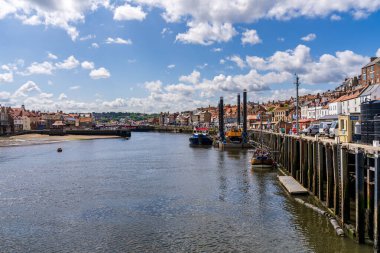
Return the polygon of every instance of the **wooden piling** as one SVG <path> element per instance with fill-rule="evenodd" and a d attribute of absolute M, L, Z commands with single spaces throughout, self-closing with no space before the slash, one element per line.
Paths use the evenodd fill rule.
<path fill-rule="evenodd" d="M 333 159 L 333 168 L 334 186 L 334 204 L 333 202 L 334 212 L 337 216 L 339 212 L 339 181 L 338 164 L 338 160 L 337 145 L 335 144 L 332 145 Z"/>
<path fill-rule="evenodd" d="M 356 205 L 356 230 L 358 243 L 364 243 L 365 228 L 364 223 L 365 212 L 364 193 L 364 156 L 363 151 L 359 150 L 356 150 L 355 159 L 355 172 L 356 178 L 355 183 L 356 193 L 355 191 Z"/>
<path fill-rule="evenodd" d="M 333 207 L 334 203 L 334 186 L 333 181 L 334 183 L 334 178 L 332 158 L 332 151 L 331 146 L 326 146 L 326 151 L 325 149 L 326 157 L 326 176 L 327 180 L 326 199 L 326 204 L 328 208 L 329 208 Z"/>
<path fill-rule="evenodd" d="M 308 147 L 308 188 L 311 192 L 313 183 L 312 185 L 313 179 L 312 181 L 313 173 L 313 159 L 312 144 L 309 140 L 307 143 Z"/>
<path fill-rule="evenodd" d="M 379 225 L 380 219 L 380 158 L 378 154 L 376 154 L 375 157 L 375 163 L 374 184 L 374 247 L 376 250 L 380 250 L 380 223 Z"/>
<path fill-rule="evenodd" d="M 323 168 L 324 161 L 323 156 L 323 144 L 319 142 L 317 143 L 318 161 L 318 182 L 318 196 L 321 201 L 324 199 L 323 184 L 324 171 Z"/>
<path fill-rule="evenodd" d="M 318 145 L 317 147 L 317 142 L 313 142 L 313 178 L 313 187 L 312 185 L 313 190 L 313 194 L 316 195 L 318 194 L 318 189 L 317 191 L 318 183 L 317 184 L 318 177 L 318 159 L 317 155 L 318 155 L 317 151 Z"/>
<path fill-rule="evenodd" d="M 342 197 L 341 204 L 342 218 L 342 222 L 343 224 L 348 223 L 350 216 L 350 202 L 349 181 L 348 160 L 348 153 L 346 148 L 341 148 L 341 173 Z"/>

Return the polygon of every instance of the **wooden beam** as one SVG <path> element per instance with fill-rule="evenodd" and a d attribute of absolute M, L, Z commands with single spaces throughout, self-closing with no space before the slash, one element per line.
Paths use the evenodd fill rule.
<path fill-rule="evenodd" d="M 364 156 L 363 151 L 362 151 L 358 149 L 356 150 L 355 159 L 355 173 L 356 177 L 355 184 L 356 190 L 355 194 L 356 202 L 356 230 L 358 243 L 364 243 L 365 237 L 364 239 L 365 231 L 364 220 L 365 214 L 364 191 Z"/>

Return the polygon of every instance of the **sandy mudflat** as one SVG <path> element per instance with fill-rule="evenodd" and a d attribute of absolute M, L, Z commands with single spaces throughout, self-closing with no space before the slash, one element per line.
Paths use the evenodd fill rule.
<path fill-rule="evenodd" d="M 82 140 L 104 139 L 115 138 L 121 138 L 118 136 L 112 136 L 90 135 L 73 135 L 57 136 L 53 136 L 37 134 L 26 134 L 28 135 L 23 135 L 8 137 L 0 137 L 0 147 L 30 145 L 45 144 L 61 142 L 65 141 Z"/>

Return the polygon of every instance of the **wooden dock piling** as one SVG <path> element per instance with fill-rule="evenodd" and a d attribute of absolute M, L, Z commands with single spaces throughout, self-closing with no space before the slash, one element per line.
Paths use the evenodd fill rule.
<path fill-rule="evenodd" d="M 365 212 L 364 193 L 364 155 L 362 150 L 358 149 L 357 151 L 356 149 L 355 160 L 355 172 L 356 178 L 355 182 L 356 206 L 356 227 L 357 239 L 359 243 L 364 243 L 365 235 L 364 216 Z"/>

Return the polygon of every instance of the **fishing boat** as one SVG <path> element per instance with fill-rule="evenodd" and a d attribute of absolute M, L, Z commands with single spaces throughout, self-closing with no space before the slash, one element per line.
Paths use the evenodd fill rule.
<path fill-rule="evenodd" d="M 261 121 L 260 142 L 260 147 L 256 148 L 256 149 L 251 160 L 252 169 L 270 169 L 274 168 L 276 164 L 274 160 L 271 157 L 269 150 L 266 150 L 263 146 L 262 124 L 262 117 L 260 117 Z"/>
<path fill-rule="evenodd" d="M 211 145 L 213 144 L 213 140 L 211 136 L 209 135 L 208 128 L 195 128 L 193 134 L 189 139 L 190 143 L 190 145 Z"/>
<path fill-rule="evenodd" d="M 253 169 L 270 169 L 274 168 L 275 164 L 274 160 L 271 158 L 270 153 L 263 149 L 257 148 L 259 149 L 256 149 L 254 154 L 251 160 L 251 164 Z"/>
<path fill-rule="evenodd" d="M 236 127 L 232 127 L 226 131 L 225 138 L 227 143 L 241 144 L 243 141 L 242 132 L 241 128 Z"/>

